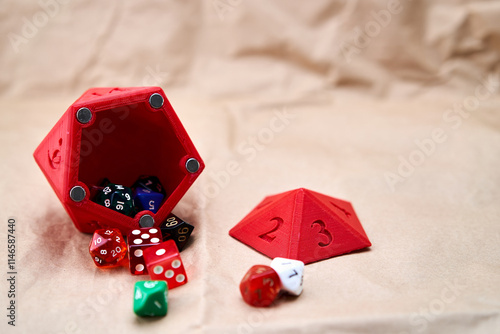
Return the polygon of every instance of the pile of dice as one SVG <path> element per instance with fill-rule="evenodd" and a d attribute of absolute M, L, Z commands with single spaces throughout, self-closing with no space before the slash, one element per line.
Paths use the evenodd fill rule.
<path fill-rule="evenodd" d="M 89 246 L 89 251 L 96 266 L 102 268 L 118 267 L 127 262 L 132 275 L 149 275 L 153 281 L 140 281 L 136 283 L 134 297 L 134 312 L 140 316 L 161 316 L 167 313 L 167 290 L 186 284 L 188 280 L 180 254 L 186 245 L 194 227 L 171 213 L 165 221 L 160 224 L 159 228 L 151 227 L 134 229 L 128 234 L 126 242 L 119 230 L 114 228 L 100 229 L 95 231 Z M 137 210 L 148 210 L 156 212 L 164 198 L 165 194 L 159 180 L 155 177 L 142 177 L 133 185 L 132 189 L 106 181 L 97 191 L 95 198 L 96 202 L 116 211 L 129 215 L 133 214 Z"/>
<path fill-rule="evenodd" d="M 125 241 L 119 230 L 112 228 L 96 230 L 90 243 L 89 250 L 96 266 L 102 268 L 118 267 L 128 260 L 129 271 L 134 275 L 142 275 L 149 274 L 151 281 L 136 281 L 134 295 L 134 312 L 139 316 L 165 316 L 168 308 L 168 290 L 186 284 L 188 280 L 179 252 L 185 247 L 194 227 L 171 213 L 166 220 L 160 224 L 159 228 L 145 227 L 132 230 Z M 272 305 L 280 293 L 286 293 L 298 296 L 302 293 L 304 265 L 301 261 L 276 257 L 269 266 L 261 265 L 253 266 L 245 275 L 240 284 L 240 292 L 245 302 L 257 308 Z M 156 214 L 166 196 L 165 191 L 158 178 L 153 176 L 141 176 L 130 188 L 104 180 L 100 187 L 94 187 L 94 202 L 129 216 L 143 210 L 150 210 Z"/>
<path fill-rule="evenodd" d="M 99 204 L 118 212 L 130 216 L 134 216 L 138 211 L 148 210 L 156 214 L 166 196 L 166 192 L 159 179 L 154 176 L 141 176 L 134 183 L 131 188 L 121 185 L 112 183 L 106 178 L 102 181 L 100 186 L 94 186 L 92 189 L 94 201 Z"/>

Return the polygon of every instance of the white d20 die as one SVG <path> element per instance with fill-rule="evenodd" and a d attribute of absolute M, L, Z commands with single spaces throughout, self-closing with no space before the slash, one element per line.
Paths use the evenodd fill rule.
<path fill-rule="evenodd" d="M 303 283 L 304 263 L 300 261 L 296 260 L 289 259 L 277 257 L 272 260 L 272 261 L 270 266 L 275 270 L 280 278 L 282 285 L 282 290 L 294 295 L 300 295 L 303 289 Z"/>

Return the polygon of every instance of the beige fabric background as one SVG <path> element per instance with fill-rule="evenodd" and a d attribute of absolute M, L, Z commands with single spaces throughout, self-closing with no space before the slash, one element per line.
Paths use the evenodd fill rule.
<path fill-rule="evenodd" d="M 500 155 L 500 54 L 500 1 L 492 1 L 301 1 L 91 1 L 69 0 L 24 1 L 4 0 L 0 8 L 0 103 L 1 211 L 0 248 L 2 271 L 6 272 L 7 217 L 17 218 L 18 262 L 17 327 L 6 325 L 7 287 L 4 278 L 0 296 L 1 333 L 500 333 Z M 94 268 L 87 249 L 90 236 L 77 232 L 32 158 L 33 150 L 72 102 L 89 87 L 155 85 L 162 86 L 208 167 L 173 212 L 196 225 L 191 246 L 182 253 L 190 283 L 170 292 L 168 317 L 154 320 L 139 319 L 132 313 L 132 293 L 135 280 L 125 268 L 104 271 Z M 238 293 L 238 283 L 250 265 L 269 263 L 269 259 L 229 237 L 227 232 L 265 196 L 301 186 L 352 202 L 373 245 L 370 250 L 307 265 L 302 297 L 284 299 L 272 309 L 255 309 L 244 304 Z M 288 116 L 274 132 L 268 132 L 278 114 Z M 227 166 L 236 163 L 240 167 L 229 176 Z"/>

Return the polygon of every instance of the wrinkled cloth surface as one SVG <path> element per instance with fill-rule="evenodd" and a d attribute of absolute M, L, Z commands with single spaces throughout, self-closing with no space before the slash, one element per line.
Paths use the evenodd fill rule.
<path fill-rule="evenodd" d="M 1 211 L 0 250 L 3 272 L 0 306 L 3 310 L 1 333 L 412 333 L 498 333 L 500 329 L 500 20 L 500 1 L 273 1 L 95 1 L 67 0 L 23 1 L 5 0 L 0 9 L 0 103 Z M 149 276 L 131 276 L 126 267 L 109 270 L 96 269 L 88 253 L 89 235 L 77 231 L 32 157 L 33 151 L 74 100 L 90 87 L 161 86 L 208 167 L 172 212 L 196 226 L 189 245 L 181 254 L 190 283 L 170 291 L 168 316 L 158 319 L 140 319 L 132 312 L 133 284 Z M 297 298 L 283 296 L 272 308 L 254 309 L 243 302 L 237 286 L 252 264 L 269 264 L 271 260 L 230 237 L 227 232 L 266 196 L 302 187 L 351 202 L 372 244 L 369 249 L 306 265 L 303 294 Z M 7 237 L 9 216 L 16 219 L 16 327 L 8 326 Z"/>

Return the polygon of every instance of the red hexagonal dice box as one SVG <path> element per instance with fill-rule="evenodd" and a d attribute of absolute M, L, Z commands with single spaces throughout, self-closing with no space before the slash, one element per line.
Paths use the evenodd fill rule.
<path fill-rule="evenodd" d="M 203 170 L 204 164 L 188 135 L 161 88 L 157 87 L 135 87 L 131 88 L 92 88 L 85 92 L 77 101 L 73 103 L 40 144 L 34 153 L 35 159 L 77 228 L 81 232 L 91 233 L 100 228 L 118 228 L 125 236 L 132 230 L 140 227 L 141 218 L 146 215 L 150 222 L 153 217 L 155 227 L 165 220 L 173 208 Z M 131 185 L 140 175 L 156 175 L 166 189 L 167 196 L 157 213 L 145 210 L 129 217 L 93 202 L 91 196 L 91 190 L 105 178 L 117 184 Z"/>

